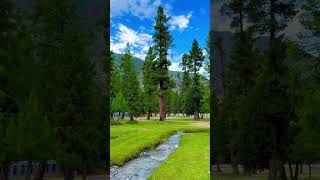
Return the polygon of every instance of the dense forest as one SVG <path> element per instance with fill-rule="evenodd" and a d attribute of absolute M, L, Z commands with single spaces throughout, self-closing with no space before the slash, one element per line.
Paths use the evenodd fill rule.
<path fill-rule="evenodd" d="M 219 70 L 215 67 L 211 68 L 212 77 L 211 81 L 213 90 L 211 105 L 211 119 L 213 123 L 211 136 L 212 140 L 211 148 L 213 161 L 215 169 L 214 173 L 222 171 L 221 164 L 232 164 L 232 171 L 235 175 L 244 174 L 249 176 L 268 169 L 268 180 L 299 179 L 303 164 L 309 167 L 309 180 L 312 176 L 312 164 L 320 163 L 320 135 L 319 106 L 320 102 L 319 79 L 319 54 L 320 50 L 319 41 L 320 29 L 319 25 L 320 13 L 320 0 L 293 1 L 269 0 L 265 1 L 257 0 L 232 0 L 224 3 L 219 11 L 232 19 L 231 26 L 234 32 L 233 45 L 229 51 L 229 57 L 226 57 L 224 39 L 212 30 L 210 36 L 212 50 L 215 56 L 211 58 L 211 64 L 220 63 Z M 295 40 L 288 38 L 285 30 L 294 18 L 298 19 L 304 29 Z M 243 172 L 239 170 L 241 164 Z M 230 62 L 224 62 L 227 58 Z"/>
<path fill-rule="evenodd" d="M 180 66 L 183 73 L 178 73 L 175 78 L 171 76 L 173 74 L 168 70 L 171 63 L 168 57 L 168 51 L 172 42 L 172 38 L 169 32 L 166 23 L 169 19 L 163 12 L 163 8 L 160 6 L 154 29 L 154 36 L 153 34 L 154 45 L 150 47 L 144 61 L 141 69 L 142 73 L 140 78 L 136 63 L 138 61 L 133 56 L 130 44 L 128 44 L 124 53 L 121 57 L 120 64 L 117 64 L 112 52 L 110 53 L 111 65 L 110 73 L 111 107 L 111 117 L 116 120 L 124 117 L 125 113 L 129 114 L 131 121 L 136 117 L 146 115 L 148 120 L 152 116 L 159 115 L 161 120 L 165 120 L 168 115 L 176 116 L 180 115 L 187 116 L 194 116 L 194 119 L 203 118 L 204 114 L 208 114 L 210 110 L 210 99 L 209 80 L 203 75 L 199 73 L 200 69 L 204 67 L 208 70 L 208 64 L 207 59 L 203 53 L 203 49 L 199 45 L 196 39 L 193 41 L 190 51 L 182 56 Z M 112 117 L 117 112 L 117 118 Z"/>
<path fill-rule="evenodd" d="M 34 180 L 42 180 L 49 160 L 56 160 L 62 170 L 64 178 L 70 180 L 74 179 L 76 169 L 86 178 L 87 173 L 95 169 L 101 163 L 101 168 L 105 166 L 105 152 L 106 131 L 104 117 L 106 104 L 104 100 L 105 96 L 100 83 L 96 67 L 92 60 L 93 55 L 92 42 L 96 41 L 96 35 L 90 34 L 86 29 L 87 19 L 82 18 L 77 12 L 75 1 L 69 0 L 42 0 L 35 2 L 33 7 L 27 11 L 21 11 L 12 0 L 1 0 L 0 5 L 0 111 L 0 180 L 6 180 L 11 179 L 9 172 L 12 163 L 16 161 L 28 161 L 25 179 L 31 179 L 31 173 Z M 38 163 L 39 167 L 35 168 L 34 163 Z M 101 30 L 104 25 L 100 22 Z"/>

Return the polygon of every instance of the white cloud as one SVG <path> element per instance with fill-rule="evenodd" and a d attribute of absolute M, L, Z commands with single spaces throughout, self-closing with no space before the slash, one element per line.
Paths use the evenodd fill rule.
<path fill-rule="evenodd" d="M 120 23 L 118 25 L 118 31 L 115 36 L 111 37 L 111 42 L 110 46 L 112 51 L 116 53 L 123 53 L 125 49 L 127 43 L 129 43 L 135 56 L 144 60 L 144 58 L 148 50 L 148 49 L 152 44 L 152 35 L 140 32 L 138 32 Z"/>
<path fill-rule="evenodd" d="M 111 18 L 113 17 L 122 16 L 126 14 L 131 14 L 138 17 L 142 19 L 147 18 L 154 18 L 157 11 L 158 6 L 161 5 L 161 0 L 112 0 L 110 1 L 110 5 L 111 13 L 110 11 Z"/>
<path fill-rule="evenodd" d="M 173 30 L 177 29 L 182 30 L 188 27 L 189 21 L 192 16 L 192 13 L 190 12 L 186 15 L 181 15 L 175 16 L 171 16 L 171 18 L 169 22 L 170 26 L 171 24 L 170 29 Z"/>
<path fill-rule="evenodd" d="M 170 50 L 168 52 L 168 55 L 169 53 L 168 57 L 171 62 L 171 65 L 169 66 L 169 70 L 174 71 L 182 71 L 182 67 L 180 65 L 182 59 L 182 55 L 184 54 L 179 54 L 174 51 Z"/>
<path fill-rule="evenodd" d="M 208 53 L 206 49 L 202 49 L 202 52 L 205 57 L 209 54 Z"/>
<path fill-rule="evenodd" d="M 200 68 L 199 73 L 204 75 L 208 73 L 207 72 L 204 68 L 204 66 Z"/>
<path fill-rule="evenodd" d="M 178 62 L 172 62 L 170 66 L 169 65 L 169 70 L 172 71 L 182 71 L 182 68 L 180 67 Z"/>

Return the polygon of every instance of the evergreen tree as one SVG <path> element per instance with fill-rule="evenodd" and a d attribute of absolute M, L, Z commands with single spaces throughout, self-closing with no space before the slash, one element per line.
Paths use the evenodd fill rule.
<path fill-rule="evenodd" d="M 37 52 L 40 62 L 42 71 L 41 82 L 42 91 L 39 93 L 41 105 L 46 113 L 50 124 L 53 124 L 57 130 L 56 132 L 60 150 L 57 159 L 64 172 L 65 179 L 74 179 L 74 170 L 80 168 L 84 168 L 88 163 L 90 159 L 96 159 L 97 154 L 93 153 L 87 154 L 93 151 L 101 154 L 100 146 L 104 140 L 103 117 L 103 97 L 102 90 L 97 86 L 95 70 L 90 58 L 90 54 L 88 44 L 90 43 L 88 35 L 81 30 L 80 18 L 76 14 L 74 1 L 40 0 L 37 5 L 33 15 L 35 35 L 37 42 Z M 90 132 L 93 136 L 84 136 Z M 98 141 L 101 143 L 93 143 Z M 89 152 L 88 147 L 91 148 Z"/>
<path fill-rule="evenodd" d="M 221 75 L 222 89 L 222 93 L 224 97 L 226 95 L 226 91 L 225 74 L 225 66 L 224 62 L 225 50 L 223 48 L 223 39 L 220 37 L 216 37 L 218 38 L 213 39 L 214 49 L 214 51 L 217 51 L 219 55 L 219 61 L 221 62 L 219 62 L 221 66 Z"/>
<path fill-rule="evenodd" d="M 163 121 L 166 119 L 166 109 L 165 104 L 166 100 L 165 91 L 169 88 L 170 82 L 170 78 L 168 72 L 168 68 L 171 64 L 167 57 L 169 48 L 172 42 L 172 38 L 168 30 L 169 28 L 167 25 L 169 18 L 164 14 L 164 10 L 162 6 L 159 6 L 158 9 L 157 15 L 155 21 L 156 21 L 154 26 L 155 32 L 153 35 L 153 39 L 155 43 L 154 47 L 156 52 L 158 56 L 156 61 L 156 65 L 160 90 L 160 120 Z"/>
<path fill-rule="evenodd" d="M 232 50 L 231 56 L 232 60 L 228 66 L 227 83 L 227 90 L 228 92 L 225 101 L 227 105 L 227 110 L 229 113 L 230 127 L 229 128 L 231 133 L 230 146 L 230 152 L 235 174 L 239 173 L 237 166 L 239 154 L 239 150 L 249 152 L 246 150 L 247 144 L 242 144 L 238 142 L 239 132 L 240 129 L 244 128 L 245 124 L 242 124 L 240 117 L 243 112 L 241 112 L 241 105 L 247 97 L 249 93 L 255 84 L 255 78 L 259 71 L 259 63 L 261 63 L 259 55 L 258 50 L 254 48 L 252 34 L 249 28 L 241 34 L 237 34 L 234 46 Z M 241 162 L 246 166 L 245 169 L 247 170 L 246 174 L 249 174 L 251 170 L 250 169 L 254 167 L 254 162 L 252 161 L 249 162 L 245 157 L 240 157 Z M 254 136 L 256 135 L 250 133 L 255 131 L 248 131 L 249 135 L 245 137 Z M 243 148 L 239 148 L 240 145 Z"/>
<path fill-rule="evenodd" d="M 110 107 L 111 116 L 113 116 L 113 113 L 118 112 L 125 112 L 128 110 L 127 107 L 124 95 L 123 94 L 122 87 L 120 67 L 114 62 L 113 54 L 111 51 L 110 62 L 110 93 L 111 109 Z"/>
<path fill-rule="evenodd" d="M 223 4 L 222 8 L 221 9 L 222 14 L 224 14 L 232 18 L 231 27 L 231 28 L 236 29 L 237 29 L 238 32 L 242 33 L 244 32 L 247 15 L 246 13 L 247 11 L 249 0 L 232 0 Z"/>
<path fill-rule="evenodd" d="M 19 94 L 20 93 L 17 84 L 18 78 L 20 74 L 16 73 L 18 69 L 22 70 L 20 61 L 23 56 L 20 56 L 19 49 L 21 46 L 21 42 L 19 38 L 23 38 L 21 31 L 21 26 L 19 21 L 19 17 L 16 12 L 15 2 L 10 0 L 5 0 L 0 2 L 0 27 L 0 60 L 0 113 L 0 146 L 4 148 L 0 151 L 0 178 L 5 180 L 9 179 L 9 167 L 10 163 L 15 159 L 15 154 L 6 148 L 8 139 L 9 137 L 6 136 L 9 124 L 16 119 L 19 111 L 19 101 L 21 101 Z"/>
<path fill-rule="evenodd" d="M 133 116 L 138 112 L 138 107 L 140 91 L 139 82 L 137 76 L 137 74 L 134 68 L 133 61 L 133 56 L 132 56 L 129 44 L 127 44 L 127 45 L 124 56 L 123 55 L 120 67 L 121 65 L 121 74 L 122 90 L 124 94 L 127 103 L 129 116 L 130 116 L 130 120 L 133 120 Z"/>
<path fill-rule="evenodd" d="M 187 115 L 191 115 L 193 113 L 192 110 L 192 105 L 193 107 L 192 101 L 192 97 L 190 92 L 191 84 L 192 83 L 191 80 L 190 73 L 191 63 L 190 58 L 188 54 L 184 54 L 182 57 L 182 62 L 180 65 L 182 66 L 183 74 L 182 81 L 180 89 L 180 93 L 182 104 L 183 104 L 182 107 L 183 112 Z"/>
<path fill-rule="evenodd" d="M 195 40 L 194 40 L 192 45 L 192 49 L 190 51 L 190 57 L 189 55 L 190 61 L 190 70 L 193 74 L 193 79 L 191 87 L 191 90 L 193 95 L 192 99 L 193 105 L 194 115 L 194 119 L 198 119 L 199 118 L 199 114 L 200 104 L 202 99 L 202 95 L 200 87 L 200 77 L 199 72 L 203 65 L 204 57 L 202 50 L 199 46 L 197 41 Z"/>
<path fill-rule="evenodd" d="M 318 0 L 307 0 L 307 1 L 303 6 L 303 11 L 300 17 L 300 21 L 305 28 L 311 32 L 302 36 L 306 39 L 305 43 L 306 42 L 305 48 L 312 52 L 314 54 L 319 56 L 320 51 L 319 40 L 313 37 L 320 37 L 320 10 L 319 11 L 320 1 Z"/>
<path fill-rule="evenodd" d="M 119 112 L 117 113 L 126 112 L 128 111 L 128 105 L 125 97 L 124 96 L 123 92 L 120 90 L 115 97 L 111 99 L 111 112 Z M 118 118 L 120 117 L 120 113 L 119 116 Z"/>
<path fill-rule="evenodd" d="M 260 105 L 259 112 L 254 117 L 259 117 L 262 115 L 263 119 L 259 120 L 265 123 L 264 128 L 269 127 L 268 130 L 269 135 L 263 137 L 270 137 L 269 152 L 270 163 L 269 164 L 269 180 L 275 180 L 284 175 L 283 168 L 283 162 L 281 158 L 282 150 L 281 146 L 285 145 L 290 119 L 287 115 L 292 113 L 292 107 L 294 104 L 285 103 L 289 101 L 291 97 L 288 93 L 288 86 L 287 82 L 288 74 L 287 68 L 284 62 L 286 55 L 286 43 L 283 41 L 281 36 L 278 36 L 281 31 L 286 27 L 288 22 L 295 16 L 295 5 L 294 1 L 285 2 L 278 0 L 270 0 L 266 1 L 252 0 L 249 3 L 250 10 L 249 11 L 249 18 L 254 30 L 262 35 L 268 34 L 269 38 L 269 48 L 266 55 L 267 61 L 266 67 L 257 81 L 257 87 L 255 91 L 261 91 L 256 93 L 257 97 L 251 97 L 255 99 L 257 98 L 264 102 Z"/>
<path fill-rule="evenodd" d="M 181 103 L 179 93 L 178 91 L 175 91 L 173 97 L 173 106 L 172 104 L 173 108 L 173 113 L 176 115 L 181 112 Z"/>
<path fill-rule="evenodd" d="M 145 59 L 143 67 L 143 83 L 144 91 L 146 99 L 146 104 L 147 115 L 147 119 L 150 119 L 151 114 L 153 111 L 156 104 L 156 99 L 158 95 L 157 93 L 158 87 L 157 79 L 156 78 L 156 74 L 155 61 L 156 55 L 154 51 L 153 47 L 150 47 L 148 51 L 148 53 Z"/>
<path fill-rule="evenodd" d="M 202 113 L 202 119 L 204 114 L 210 113 L 210 88 L 209 83 L 208 83 L 206 78 L 202 76 L 201 77 L 200 86 L 202 97 L 202 99 L 200 107 L 200 113 Z"/>

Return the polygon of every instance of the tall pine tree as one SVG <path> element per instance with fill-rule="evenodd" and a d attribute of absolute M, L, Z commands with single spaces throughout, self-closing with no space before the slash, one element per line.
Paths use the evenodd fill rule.
<path fill-rule="evenodd" d="M 165 93 L 168 88 L 169 88 L 170 84 L 170 79 L 168 71 L 168 67 L 169 67 L 171 63 L 168 59 L 168 54 L 169 48 L 172 42 L 172 38 L 169 32 L 169 28 L 167 24 L 169 20 L 168 16 L 164 14 L 164 10 L 162 6 L 159 6 L 158 9 L 157 15 L 155 21 L 156 21 L 154 27 L 155 32 L 153 35 L 153 39 L 155 43 L 154 47 L 156 52 L 158 56 L 156 61 L 157 63 L 156 65 L 160 90 L 160 121 L 162 121 L 166 120 L 166 98 Z"/>
<path fill-rule="evenodd" d="M 64 1 L 52 0 L 42 0 L 37 3 L 33 16 L 35 36 L 37 40 L 37 54 L 40 61 L 42 71 L 41 82 L 42 91 L 39 93 L 41 104 L 47 114 L 50 124 L 54 125 L 57 130 L 57 140 L 59 144 L 59 153 L 57 160 L 64 172 L 65 179 L 74 179 L 74 170 L 79 168 L 84 170 L 91 159 L 97 159 L 98 153 L 103 153 L 100 150 L 104 140 L 103 117 L 103 103 L 102 90 L 96 85 L 96 73 L 90 57 L 91 53 L 89 50 L 89 37 L 82 29 L 82 25 L 80 19 L 76 14 L 75 2 L 71 0 Z M 86 136 L 86 134 L 92 134 L 92 136 Z M 93 151 L 97 153 L 87 153 Z"/>
<path fill-rule="evenodd" d="M 146 104 L 147 115 L 147 119 L 150 119 L 151 114 L 154 110 L 155 105 L 157 104 L 155 99 L 158 95 L 158 83 L 156 77 L 156 70 L 155 63 L 156 55 L 153 47 L 150 47 L 148 51 L 148 53 L 145 59 L 143 66 L 143 83 L 144 91 L 146 99 Z"/>
<path fill-rule="evenodd" d="M 255 94 L 252 98 L 263 102 L 259 106 L 254 117 L 262 123 L 264 123 L 268 134 L 264 137 L 270 137 L 269 142 L 269 173 L 268 180 L 275 180 L 281 178 L 284 174 L 282 170 L 283 168 L 283 162 L 281 158 L 282 150 L 282 146 L 285 145 L 287 135 L 287 131 L 289 126 L 293 104 L 287 103 L 286 102 L 290 101 L 290 94 L 288 94 L 288 86 L 287 81 L 288 75 L 287 68 L 284 62 L 286 55 L 286 44 L 283 39 L 279 34 L 287 27 L 287 23 L 296 15 L 294 1 L 268 0 L 269 1 L 257 0 L 251 0 L 249 3 L 249 18 L 254 31 L 262 35 L 268 34 L 269 38 L 269 47 L 267 52 L 265 55 L 267 62 L 264 70 L 261 75 L 257 80 L 257 86 L 255 90 Z"/>
<path fill-rule="evenodd" d="M 199 46 L 198 42 L 195 40 L 194 40 L 191 48 L 189 57 L 190 59 L 190 70 L 193 74 L 193 79 L 191 87 L 192 95 L 193 95 L 192 99 L 193 105 L 194 115 L 194 119 L 199 119 L 199 115 L 200 105 L 202 98 L 202 96 L 200 84 L 200 76 L 199 72 L 203 65 L 204 60 L 204 56 L 202 50 Z"/>
<path fill-rule="evenodd" d="M 133 64 L 133 57 L 131 53 L 130 46 L 128 43 L 126 47 L 124 57 L 123 55 L 120 67 L 121 65 L 121 76 L 122 90 L 124 94 L 124 98 L 125 98 L 127 103 L 129 116 L 130 116 L 130 120 L 133 120 L 134 115 L 138 112 L 138 108 L 140 91 L 140 84 L 138 80 L 136 71 Z"/>

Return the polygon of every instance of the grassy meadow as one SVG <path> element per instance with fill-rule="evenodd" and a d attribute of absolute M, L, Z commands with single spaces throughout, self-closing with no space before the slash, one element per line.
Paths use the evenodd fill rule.
<path fill-rule="evenodd" d="M 144 120 L 132 122 L 125 120 L 121 120 L 117 123 L 111 125 L 110 148 L 110 164 L 122 166 L 128 161 L 138 156 L 143 150 L 150 150 L 156 147 L 160 143 L 168 140 L 170 136 L 178 132 L 183 132 L 188 134 L 183 134 L 180 138 L 180 146 L 170 155 L 166 161 L 162 162 L 149 179 L 191 179 L 210 179 L 209 167 L 210 157 L 210 148 L 209 127 L 201 126 L 188 119 L 183 120 L 182 118 L 174 118 L 161 122 L 158 120 Z M 210 122 L 202 122 L 208 124 Z"/>
<path fill-rule="evenodd" d="M 149 179 L 154 180 L 178 179 L 185 180 L 194 180 L 198 179 L 201 180 L 205 180 L 210 179 L 210 170 L 209 166 L 210 158 L 210 142 L 209 133 L 194 133 L 190 134 L 185 134 L 181 136 L 180 142 L 180 146 L 170 155 L 168 159 L 157 168 Z"/>

